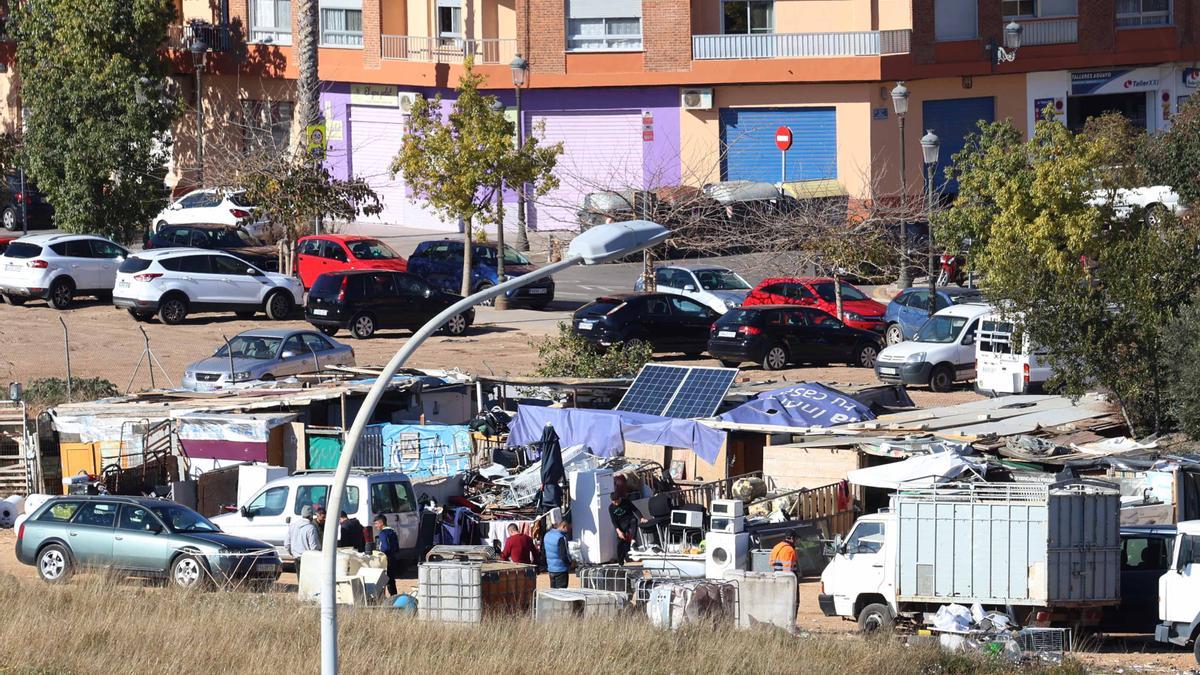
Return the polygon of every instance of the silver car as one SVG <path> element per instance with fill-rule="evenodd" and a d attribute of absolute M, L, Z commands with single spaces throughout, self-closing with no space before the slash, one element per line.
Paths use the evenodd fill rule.
<path fill-rule="evenodd" d="M 313 373 L 332 366 L 355 366 L 355 355 L 352 348 L 312 330 L 298 329 L 255 329 L 239 334 L 220 347 L 212 356 L 187 366 L 182 383 L 184 388 L 196 390 L 211 390 L 251 381 L 270 381 L 304 373 Z"/>

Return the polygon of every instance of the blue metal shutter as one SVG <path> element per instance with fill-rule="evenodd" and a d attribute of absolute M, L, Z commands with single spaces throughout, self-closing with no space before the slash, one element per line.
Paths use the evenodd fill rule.
<path fill-rule="evenodd" d="M 744 109 L 726 108 L 720 110 L 721 174 L 723 180 L 745 180 L 777 183 L 780 179 L 780 152 L 775 144 L 775 130 L 781 126 L 790 127 L 793 137 L 793 144 L 786 156 L 786 178 L 787 182 L 837 178 L 837 153 L 836 110 L 832 107 L 771 109 Z"/>
<path fill-rule="evenodd" d="M 973 98 L 924 101 L 923 106 L 923 127 L 917 137 L 923 136 L 925 130 L 933 130 L 940 140 L 939 159 L 935 176 L 935 186 L 944 193 L 958 193 L 957 181 L 946 182 L 945 167 L 951 165 L 954 155 L 963 149 L 968 135 L 978 132 L 978 122 L 982 120 L 989 123 L 994 121 L 994 97 L 979 97 Z"/>

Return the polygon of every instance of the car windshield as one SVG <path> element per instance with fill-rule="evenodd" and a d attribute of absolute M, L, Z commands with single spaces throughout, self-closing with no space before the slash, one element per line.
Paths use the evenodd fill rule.
<path fill-rule="evenodd" d="M 192 510 L 181 506 L 160 505 L 151 507 L 152 511 L 163 521 L 172 532 L 180 533 L 189 532 L 220 532 L 219 528 L 209 520 Z"/>
<path fill-rule="evenodd" d="M 346 243 L 354 257 L 360 260 L 387 260 L 399 258 L 398 254 L 386 244 L 377 240 L 359 240 Z"/>
<path fill-rule="evenodd" d="M 708 291 L 741 290 L 747 290 L 752 287 L 737 274 L 730 270 L 697 270 L 695 274 L 702 288 Z"/>
<path fill-rule="evenodd" d="M 836 301 L 835 288 L 832 281 L 820 282 L 812 284 L 818 296 L 823 300 L 831 303 Z M 865 295 L 855 287 L 842 283 L 841 288 L 842 297 L 843 301 L 858 301 L 868 299 Z"/>
<path fill-rule="evenodd" d="M 505 245 L 504 261 L 505 265 L 531 265 L 530 261 L 519 252 Z M 476 252 L 482 260 L 488 263 L 495 264 L 496 256 L 496 247 L 485 246 L 475 248 Z"/>
<path fill-rule="evenodd" d="M 253 206 L 248 199 L 245 192 L 235 192 L 227 194 L 226 198 L 233 204 L 242 207 L 251 207 Z"/>
<path fill-rule="evenodd" d="M 211 229 L 205 231 L 207 241 L 212 248 L 229 248 L 258 246 L 262 244 L 245 230 L 233 228 L 223 228 L 221 229 Z"/>
<path fill-rule="evenodd" d="M 239 335 L 230 340 L 228 345 L 221 347 L 214 356 L 229 358 L 231 347 L 233 358 L 244 358 L 262 360 L 275 359 L 282 343 L 282 338 Z"/>
<path fill-rule="evenodd" d="M 919 342 L 945 344 L 953 342 L 967 322 L 966 318 L 957 316 L 935 315 L 923 324 L 917 334 L 915 340 Z"/>

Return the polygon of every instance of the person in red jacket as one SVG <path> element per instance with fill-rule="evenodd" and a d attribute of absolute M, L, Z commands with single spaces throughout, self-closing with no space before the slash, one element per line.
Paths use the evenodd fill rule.
<path fill-rule="evenodd" d="M 530 536 L 520 532 L 517 524 L 509 524 L 508 529 L 508 534 L 500 556 L 502 561 L 524 564 L 534 564 L 535 559 L 534 550 L 534 541 Z"/>

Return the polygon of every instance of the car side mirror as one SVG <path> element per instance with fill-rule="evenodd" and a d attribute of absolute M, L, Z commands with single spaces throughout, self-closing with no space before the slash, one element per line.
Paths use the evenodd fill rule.
<path fill-rule="evenodd" d="M 432 289 L 428 288 L 424 290 L 423 296 L 426 298 L 430 298 L 432 295 Z"/>
<path fill-rule="evenodd" d="M 169 206 L 170 210 L 178 210 L 182 209 L 182 204 L 183 203 L 177 202 Z"/>
<path fill-rule="evenodd" d="M 242 506 L 238 509 L 241 516 L 248 519 L 252 519 L 254 515 L 252 511 L 245 506 Z"/>
<path fill-rule="evenodd" d="M 148 524 L 148 530 L 156 535 L 161 533 L 164 529 L 161 523 L 154 522 Z"/>
<path fill-rule="evenodd" d="M 682 289 L 686 292 L 693 292 L 697 289 L 696 288 L 693 284 L 686 284 Z"/>
<path fill-rule="evenodd" d="M 248 267 L 246 273 L 252 276 L 261 276 L 262 272 L 256 268 Z"/>
<path fill-rule="evenodd" d="M 290 351 L 283 351 L 280 357 L 282 359 L 288 359 L 297 356 L 297 353 L 289 350 Z"/>

